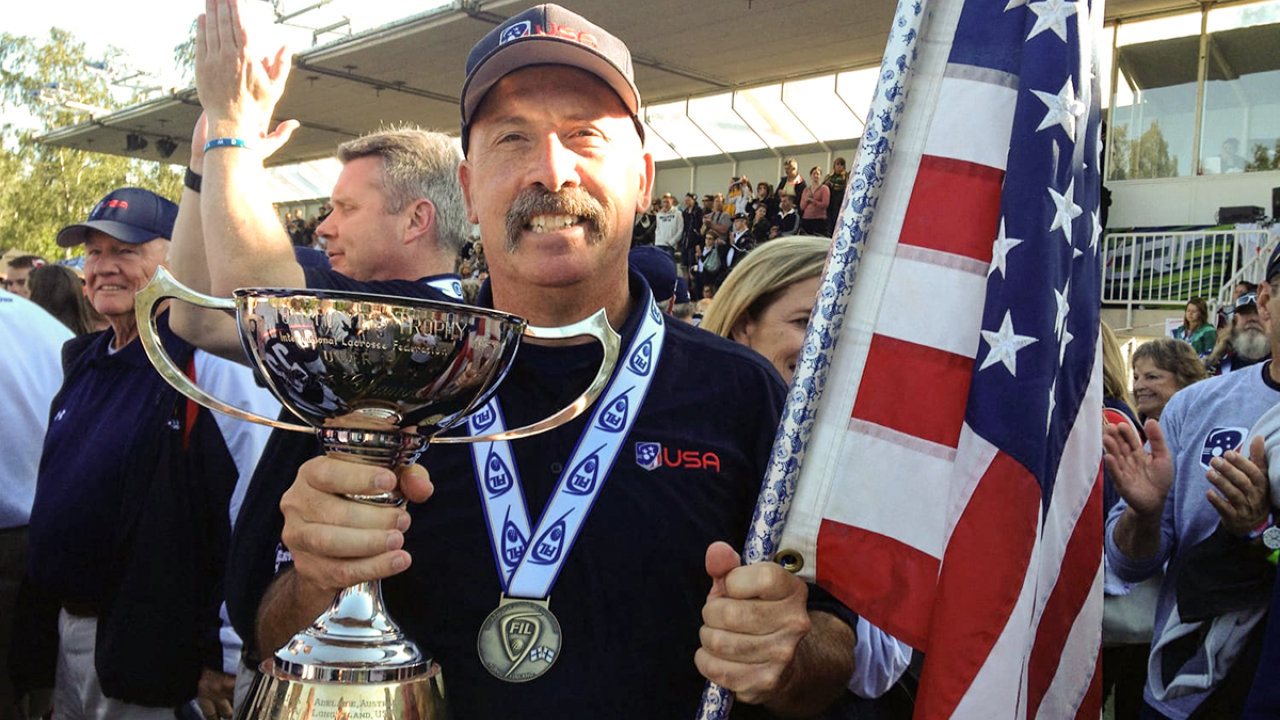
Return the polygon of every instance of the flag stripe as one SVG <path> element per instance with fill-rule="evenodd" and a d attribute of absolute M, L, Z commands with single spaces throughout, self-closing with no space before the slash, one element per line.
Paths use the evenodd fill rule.
<path fill-rule="evenodd" d="M 1033 476 L 1009 457 L 999 452 L 978 483 L 951 536 L 943 560 L 944 571 L 939 579 L 936 604 L 930 625 L 926 660 L 915 719 L 949 718 L 987 659 L 1023 589 L 1034 546 L 1040 510 L 1040 487 Z M 948 563 L 952 557 L 984 560 Z M 930 673 L 939 673 L 946 682 L 934 681 Z"/>
<path fill-rule="evenodd" d="M 925 346 L 878 335 L 872 339 L 862 386 L 853 409 L 853 418 L 877 424 L 948 447 L 956 447 L 963 418 L 973 363 L 972 359 Z M 929 412 L 921 412 L 921 408 L 928 408 Z"/>
<path fill-rule="evenodd" d="M 926 142 L 924 152 L 929 155 L 960 160 L 1000 170 L 1005 170 L 1008 150 L 1007 140 L 1016 104 L 1016 79 L 1004 73 L 960 65 L 950 65 L 941 85 L 938 104 L 946 110 L 945 117 L 938 120 L 960 124 L 958 131 L 932 132 Z"/>
<path fill-rule="evenodd" d="M 877 333 L 919 345 L 932 347 L 969 358 L 977 355 L 982 319 L 975 315 L 957 318 L 951 314 L 936 312 L 937 288 L 948 288 L 948 301 L 959 304 L 980 302 L 986 291 L 986 263 L 977 274 L 971 272 L 974 261 L 957 255 L 899 245 L 908 253 L 899 252 L 885 292 L 877 325 Z"/>
<path fill-rule="evenodd" d="M 1101 474 L 1099 470 L 1098 478 L 1071 535 L 1057 580 L 1041 615 L 1029 664 L 1028 685 L 1028 717 L 1035 717 L 1045 693 L 1056 672 L 1061 651 L 1081 609 L 1088 600 L 1093 578 L 1097 573 L 1101 559 L 1102 521 Z"/>
<path fill-rule="evenodd" d="M 839 596 L 855 595 L 866 599 L 859 609 L 869 622 L 914 647 L 924 646 L 926 639 L 920 629 L 929 627 L 939 564 L 938 559 L 891 538 L 830 520 L 823 520 L 817 543 L 817 580 L 820 585 Z M 830 572 L 834 564 L 823 564 L 822 557 L 858 558 L 859 571 L 854 573 Z"/>
<path fill-rule="evenodd" d="M 920 502 L 918 498 L 943 496 L 949 492 L 948 476 L 954 461 L 955 450 L 874 424 L 853 419 L 837 467 L 857 467 L 868 479 L 859 493 L 837 492 L 827 499 L 824 517 L 844 524 L 856 526 L 910 545 L 936 559 L 942 556 L 945 541 L 946 513 L 942 504 Z M 867 502 L 868 497 L 877 498 L 876 503 Z"/>
<path fill-rule="evenodd" d="M 903 224 L 900 240 L 902 244 L 928 248 L 963 256 L 988 263 L 992 256 L 992 240 L 998 230 L 1001 192 L 1005 173 L 1000 170 L 959 160 L 927 155 L 921 158 L 916 183 Z"/>
<path fill-rule="evenodd" d="M 1102 672 L 1101 649 L 1100 647 L 1093 662 L 1094 671 L 1085 695 L 1074 716 L 1074 720 L 1095 720 L 1099 717 L 1103 699 L 1102 684 Z"/>

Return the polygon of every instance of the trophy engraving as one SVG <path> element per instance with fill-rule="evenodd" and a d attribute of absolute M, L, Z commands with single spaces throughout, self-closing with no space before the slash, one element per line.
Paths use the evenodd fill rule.
<path fill-rule="evenodd" d="M 583 413 L 605 389 L 618 358 L 620 340 L 601 312 L 566 328 L 534 328 L 518 317 L 497 311 L 449 303 L 342 292 L 282 289 L 240 289 L 233 299 L 212 298 L 183 287 L 161 267 L 136 298 L 143 347 L 161 375 L 184 395 L 214 411 L 274 427 L 317 434 L 326 454 L 349 461 L 391 467 L 414 461 L 429 442 L 450 443 L 516 439 L 551 429 Z M 374 709 L 378 718 L 438 718 L 447 716 L 439 666 L 402 632 L 386 612 L 379 582 L 366 582 L 340 591 L 327 611 L 264 662 L 242 717 L 291 718 L 305 706 L 310 717 L 346 717 L 353 708 Z M 248 413 L 213 397 L 191 382 L 166 354 L 156 335 L 155 312 L 160 302 L 170 298 L 236 314 L 242 346 L 251 365 L 272 393 L 305 424 L 290 424 Z M 522 338 L 561 339 L 584 335 L 595 337 L 605 349 L 600 369 L 589 387 L 568 406 L 542 421 L 519 428 L 481 436 L 439 436 L 484 410 L 513 361 Z M 504 644 L 512 670 L 528 661 L 549 616 L 558 648 L 559 626 L 550 614 L 510 620 L 520 627 L 502 633 L 513 643 L 529 628 L 537 628 L 521 651 Z M 397 491 L 349 497 L 354 501 L 378 504 L 404 503 Z M 493 490 L 504 491 L 502 460 L 495 458 Z M 555 649 L 543 642 L 539 655 L 543 671 L 550 665 Z"/>

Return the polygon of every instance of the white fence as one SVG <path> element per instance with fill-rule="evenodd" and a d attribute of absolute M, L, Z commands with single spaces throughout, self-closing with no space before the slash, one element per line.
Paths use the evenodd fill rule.
<path fill-rule="evenodd" d="M 1172 231 L 1109 233 L 1103 238 L 1103 258 L 1102 305 L 1125 307 L 1131 322 L 1134 309 L 1164 307 L 1182 308 L 1191 297 L 1204 297 L 1213 310 L 1230 299 L 1232 287 L 1241 279 L 1255 282 L 1261 277 L 1268 254 L 1276 243 L 1268 229 L 1254 225 L 1239 225 L 1234 228 Z"/>

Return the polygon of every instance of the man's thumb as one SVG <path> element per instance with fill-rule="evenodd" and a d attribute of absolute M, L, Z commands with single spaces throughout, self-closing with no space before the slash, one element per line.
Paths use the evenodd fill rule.
<path fill-rule="evenodd" d="M 716 542 L 708 547 L 705 558 L 705 567 L 708 574 L 713 579 L 713 585 L 709 597 L 720 597 L 726 595 L 725 584 L 725 576 L 735 568 L 739 567 L 741 563 L 738 554 L 727 542 Z"/>

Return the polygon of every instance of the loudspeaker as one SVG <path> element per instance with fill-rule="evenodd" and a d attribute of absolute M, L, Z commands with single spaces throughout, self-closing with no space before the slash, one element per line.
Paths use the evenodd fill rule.
<path fill-rule="evenodd" d="M 1257 206 L 1225 206 L 1219 208 L 1216 215 L 1217 223 L 1222 224 L 1247 223 L 1260 222 L 1265 216 L 1264 208 Z M 1275 199 L 1273 190 L 1273 201 Z"/>

